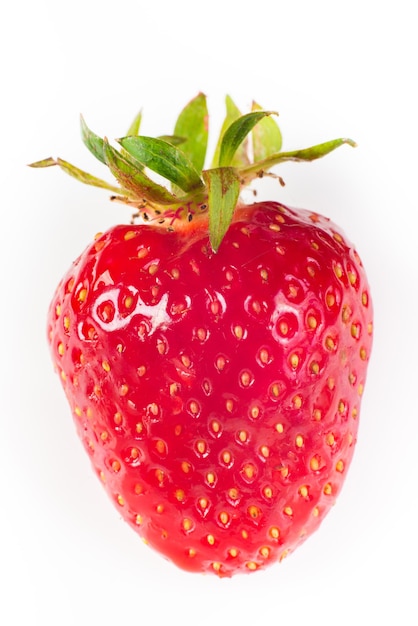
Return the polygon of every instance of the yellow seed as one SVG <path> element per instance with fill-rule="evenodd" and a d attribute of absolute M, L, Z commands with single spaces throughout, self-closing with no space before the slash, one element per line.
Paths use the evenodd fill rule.
<path fill-rule="evenodd" d="M 155 275 L 157 273 L 158 269 L 158 264 L 157 264 L 154 263 L 149 266 L 148 271 L 150 275 Z"/>
<path fill-rule="evenodd" d="M 344 471 L 344 462 L 341 460 L 339 460 L 336 465 L 336 471 L 340 472 L 340 473 Z"/>
<path fill-rule="evenodd" d="M 165 509 L 164 505 L 160 503 L 156 507 L 156 511 L 158 514 L 162 514 L 163 513 Z"/>
<path fill-rule="evenodd" d="M 220 309 L 220 305 L 219 301 L 215 300 L 210 303 L 210 309 L 213 315 L 217 315 L 219 313 Z"/>
<path fill-rule="evenodd" d="M 307 319 L 307 323 L 309 328 L 312 329 L 316 329 L 316 328 L 318 324 L 317 320 L 313 315 L 309 315 Z"/>
<path fill-rule="evenodd" d="M 199 454 L 205 454 L 207 447 L 206 442 L 203 440 L 198 440 L 196 444 L 196 448 Z"/>
<path fill-rule="evenodd" d="M 270 499 L 273 497 L 273 492 L 271 487 L 267 486 L 263 488 L 263 494 L 265 498 Z"/>
<path fill-rule="evenodd" d="M 300 409 L 302 405 L 302 399 L 300 395 L 296 395 L 293 399 L 293 405 L 295 409 Z"/>
<path fill-rule="evenodd" d="M 276 431 L 280 434 L 282 434 L 284 431 L 284 427 L 282 423 L 277 423 L 275 426 Z"/>
<path fill-rule="evenodd" d="M 269 362 L 269 354 L 267 350 L 268 349 L 262 349 L 260 350 L 259 357 L 261 363 L 266 364 Z"/>
<path fill-rule="evenodd" d="M 187 474 L 188 473 L 191 471 L 192 467 L 190 463 L 186 461 L 183 461 L 181 464 L 181 468 L 183 472 Z"/>
<path fill-rule="evenodd" d="M 64 316 L 63 322 L 64 328 L 65 330 L 69 330 L 70 326 L 70 318 L 68 316 Z"/>
<path fill-rule="evenodd" d="M 274 397 L 278 397 L 280 394 L 280 387 L 279 383 L 273 383 L 271 387 L 271 392 Z"/>
<path fill-rule="evenodd" d="M 266 546 L 262 546 L 259 551 L 260 555 L 264 558 L 268 558 L 270 555 L 270 549 Z"/>
<path fill-rule="evenodd" d="M 189 408 L 190 412 L 194 415 L 197 415 L 199 412 L 199 404 L 195 401 L 191 401 L 189 404 Z"/>
<path fill-rule="evenodd" d="M 338 405 L 338 410 L 340 414 L 344 413 L 346 406 L 345 404 L 341 399 Z"/>
<path fill-rule="evenodd" d="M 268 446 L 266 445 L 262 445 L 260 449 L 260 453 L 264 458 L 268 458 L 270 454 L 270 450 Z"/>
<path fill-rule="evenodd" d="M 120 506 L 124 506 L 125 502 L 123 497 L 120 495 L 117 496 L 117 501 Z"/>
<path fill-rule="evenodd" d="M 299 358 L 297 354 L 293 353 L 290 357 L 290 363 L 292 368 L 295 369 L 298 367 L 299 363 Z"/>
<path fill-rule="evenodd" d="M 280 232 L 281 230 L 280 226 L 277 224 L 271 223 L 273 224 L 269 224 L 269 229 L 272 231 L 276 232 Z"/>
<path fill-rule="evenodd" d="M 247 568 L 252 571 L 255 571 L 258 567 L 257 563 L 253 562 L 255 561 L 249 561 L 251 562 L 247 562 L 246 565 Z"/>
<path fill-rule="evenodd" d="M 332 493 L 332 485 L 329 483 L 327 483 L 324 487 L 323 491 L 325 495 L 331 495 Z"/>
<path fill-rule="evenodd" d="M 215 483 L 216 479 L 216 477 L 214 473 L 212 472 L 208 472 L 206 476 L 207 483 L 210 485 L 212 485 Z"/>
<path fill-rule="evenodd" d="M 137 422 L 135 429 L 137 434 L 141 434 L 143 431 L 144 427 L 142 423 L 140 421 L 138 424 Z"/>
<path fill-rule="evenodd" d="M 227 525 L 230 519 L 230 518 L 227 512 L 223 511 L 219 514 L 219 518 L 220 522 L 224 525 Z"/>
<path fill-rule="evenodd" d="M 244 331 L 242 327 L 238 325 L 236 325 L 235 327 L 234 325 L 233 332 L 234 334 L 237 339 L 242 339 L 244 334 Z"/>
<path fill-rule="evenodd" d="M 60 375 L 63 382 L 65 382 L 67 379 L 67 377 L 64 371 L 61 371 Z"/>
<path fill-rule="evenodd" d="M 318 363 L 316 362 L 312 362 L 310 367 L 311 371 L 313 374 L 318 375 L 320 370 L 320 367 Z"/>
<path fill-rule="evenodd" d="M 63 343 L 61 341 L 58 345 L 58 354 L 61 356 L 63 356 L 65 352 L 65 348 Z"/>
<path fill-rule="evenodd" d="M 234 408 L 234 403 L 232 399 L 227 399 L 225 405 L 228 412 L 232 413 L 232 412 Z"/>
<path fill-rule="evenodd" d="M 104 371 L 109 372 L 111 368 L 109 362 L 107 361 L 103 361 L 102 363 L 102 367 Z"/>
<path fill-rule="evenodd" d="M 289 472 L 289 468 L 285 466 L 282 466 L 280 469 L 280 473 L 282 477 L 282 478 L 286 478 L 288 476 Z"/>
<path fill-rule="evenodd" d="M 224 464 L 228 465 L 231 463 L 232 457 L 231 453 L 227 450 L 223 452 L 221 456 Z"/>
<path fill-rule="evenodd" d="M 242 530 L 241 533 L 242 538 L 246 540 L 247 538 L 248 540 L 249 535 L 247 531 L 246 530 Z"/>
<path fill-rule="evenodd" d="M 79 417 L 81 417 L 82 413 L 81 409 L 80 409 L 77 405 L 74 410 L 74 413 Z"/>
<path fill-rule="evenodd" d="M 363 346 L 360 350 L 360 357 L 363 361 L 367 360 L 367 353 L 365 348 Z"/>
<path fill-rule="evenodd" d="M 361 395 L 363 394 L 364 388 L 363 384 L 360 384 L 358 387 L 358 395 L 362 396 Z"/>
<path fill-rule="evenodd" d="M 287 516 L 292 516 L 293 514 L 293 510 L 290 506 L 286 506 L 283 511 L 283 513 Z"/>
<path fill-rule="evenodd" d="M 336 274 L 337 278 L 341 278 L 343 274 L 343 272 L 342 268 L 340 264 L 337 264 L 334 268 L 335 276 Z"/>
<path fill-rule="evenodd" d="M 247 431 L 243 430 L 238 432 L 238 438 L 240 442 L 245 443 L 248 439 L 248 435 Z"/>
<path fill-rule="evenodd" d="M 255 474 L 255 466 L 249 463 L 245 465 L 244 466 L 243 471 L 245 475 L 248 479 L 253 479 Z"/>
<path fill-rule="evenodd" d="M 232 558 L 236 558 L 238 556 L 239 552 L 236 548 L 231 548 L 228 552 L 228 553 Z"/>
<path fill-rule="evenodd" d="M 131 239 L 135 237 L 136 236 L 136 232 L 132 230 L 128 230 L 130 231 L 126 231 L 124 235 L 124 240 L 126 241 Z"/>
<path fill-rule="evenodd" d="M 166 454 L 167 452 L 167 447 L 165 443 L 165 442 L 160 439 L 155 443 L 155 448 L 159 455 L 160 454 Z"/>
<path fill-rule="evenodd" d="M 80 302 L 84 302 L 86 300 L 87 294 L 87 290 L 86 288 L 82 288 L 79 293 L 78 295 L 78 299 Z"/>
<path fill-rule="evenodd" d="M 260 275 L 264 282 L 268 280 L 268 271 L 264 268 L 260 270 Z"/>
<path fill-rule="evenodd" d="M 330 336 L 327 336 L 325 340 L 325 345 L 328 350 L 334 350 L 335 348 L 335 343 L 334 339 Z"/>
<path fill-rule="evenodd" d="M 287 335 L 289 331 L 289 327 L 286 321 L 281 321 L 279 325 L 279 329 L 281 334 L 284 336 L 286 336 Z"/>
<path fill-rule="evenodd" d="M 185 518 L 182 523 L 183 530 L 186 532 L 190 531 L 192 529 L 193 525 L 192 521 L 190 519 L 186 518 Z"/>
<path fill-rule="evenodd" d="M 199 507 L 203 510 L 205 510 L 207 509 L 209 505 L 209 501 L 207 499 L 202 497 L 202 498 L 199 499 L 198 503 Z"/>
<path fill-rule="evenodd" d="M 183 354 L 181 357 L 181 360 L 183 364 L 186 368 L 189 368 L 191 364 L 191 360 L 190 359 L 187 355 Z"/>
<path fill-rule="evenodd" d="M 212 569 L 213 567 L 214 571 L 218 573 L 221 569 L 222 565 L 220 562 L 213 562 L 212 565 Z"/>
<path fill-rule="evenodd" d="M 111 465 L 112 469 L 115 473 L 118 473 L 120 471 L 121 467 L 121 465 L 119 461 L 118 460 L 114 460 Z"/>
<path fill-rule="evenodd" d="M 361 298 L 363 306 L 367 306 L 368 304 L 368 296 L 367 292 L 363 292 L 362 294 L 362 298 Z"/>
<path fill-rule="evenodd" d="M 158 415 L 159 411 L 159 409 L 157 403 L 151 403 L 149 406 L 149 410 L 151 414 L 155 416 Z"/>
<path fill-rule="evenodd" d="M 206 538 L 208 543 L 213 546 L 215 543 L 215 538 L 212 534 L 208 534 Z"/>
<path fill-rule="evenodd" d="M 221 429 L 221 425 L 219 421 L 217 420 L 212 420 L 210 424 L 210 428 L 214 434 L 216 434 L 220 433 Z"/>
<path fill-rule="evenodd" d="M 256 314 L 260 313 L 261 309 L 261 306 L 259 302 L 257 301 L 253 301 L 251 305 L 251 306 L 253 310 Z"/>
<path fill-rule="evenodd" d="M 296 447 L 300 448 L 303 447 L 304 443 L 304 439 L 302 435 L 298 434 L 295 439 L 295 443 Z"/>
<path fill-rule="evenodd" d="M 186 497 L 185 494 L 184 490 L 180 489 L 177 489 L 174 494 L 176 499 L 180 502 L 184 502 Z"/>
<path fill-rule="evenodd" d="M 252 408 L 251 406 L 250 414 L 253 419 L 257 419 L 259 417 L 260 411 L 259 407 L 257 406 L 253 406 Z"/>
<path fill-rule="evenodd" d="M 129 390 L 129 389 L 128 385 L 124 384 L 120 386 L 119 392 L 121 396 L 126 396 Z"/>
<path fill-rule="evenodd" d="M 100 438 L 104 443 L 109 437 L 109 433 L 107 431 L 103 431 L 100 436 Z M 113 468 L 113 465 L 112 466 Z"/>
<path fill-rule="evenodd" d="M 326 303 L 328 307 L 333 307 L 335 303 L 335 298 L 334 294 L 330 293 L 326 295 Z"/>
<path fill-rule="evenodd" d="M 355 285 L 357 281 L 357 276 L 354 272 L 350 271 L 352 272 L 348 272 L 348 275 L 349 281 L 351 285 Z"/>
<path fill-rule="evenodd" d="M 239 492 L 237 488 L 232 488 L 228 490 L 228 495 L 231 500 L 237 500 L 239 497 Z"/>
<path fill-rule="evenodd" d="M 251 375 L 248 371 L 243 371 L 245 372 L 242 372 L 240 377 L 241 383 L 244 387 L 248 387 L 250 384 L 252 380 L 252 376 Z"/>
<path fill-rule="evenodd" d="M 314 517 L 318 517 L 319 513 L 319 508 L 317 507 L 315 507 L 312 512 L 312 514 Z"/>
<path fill-rule="evenodd" d="M 196 553 L 196 552 L 197 551 L 192 548 L 191 547 L 188 551 L 188 556 L 192 558 L 195 557 Z"/>
<path fill-rule="evenodd" d="M 279 528 L 275 527 L 271 527 L 269 531 L 269 534 L 272 539 L 278 539 L 280 536 L 280 532 Z"/>
<path fill-rule="evenodd" d="M 320 460 L 318 455 L 316 455 L 312 457 L 310 461 L 310 467 L 312 471 L 317 471 L 319 468 L 320 464 Z"/>
<path fill-rule="evenodd" d="M 207 337 L 207 333 L 205 329 L 203 328 L 198 328 L 196 332 L 196 334 L 198 338 L 200 341 L 204 341 L 206 338 Z"/>
<path fill-rule="evenodd" d="M 100 478 L 104 484 L 105 482 L 106 484 L 106 477 L 103 471 L 100 471 L 100 475 L 99 473 Z"/>
<path fill-rule="evenodd" d="M 250 505 L 247 510 L 248 514 L 252 519 L 256 519 L 260 516 L 261 512 L 259 508 L 257 506 L 253 505 Z"/>
<path fill-rule="evenodd" d="M 333 446 L 335 443 L 335 438 L 333 433 L 329 433 L 326 437 L 326 442 L 329 446 Z"/>
<path fill-rule="evenodd" d="M 133 297 L 131 296 L 127 296 L 125 299 L 124 304 L 125 308 L 130 309 L 133 303 Z"/>
<path fill-rule="evenodd" d="M 301 497 L 305 498 L 309 495 L 309 491 L 307 486 L 305 485 L 304 485 L 299 488 L 299 493 Z"/>

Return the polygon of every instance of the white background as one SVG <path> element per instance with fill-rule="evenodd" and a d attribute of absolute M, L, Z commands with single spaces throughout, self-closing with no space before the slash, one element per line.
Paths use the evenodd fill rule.
<path fill-rule="evenodd" d="M 6 626 L 100 626 L 181 624 L 187 626 L 276 624 L 339 626 L 388 623 L 418 625 L 416 562 L 417 558 L 418 432 L 417 379 L 417 156 L 416 33 L 412 2 L 265 0 L 261 2 L 110 1 L 15 0 L 2 8 L 1 65 L 1 95 L 0 327 L 1 408 L 0 623 Z M 249 576 L 223 580 L 181 572 L 149 550 L 121 520 L 94 477 L 74 432 L 71 416 L 49 358 L 45 337 L 46 310 L 58 279 L 96 233 L 130 217 L 124 208 L 107 202 L 107 192 L 83 186 L 57 170 L 35 171 L 25 164 L 49 156 L 60 156 L 100 176 L 107 176 L 80 142 L 78 116 L 82 112 L 93 131 L 111 138 L 123 135 L 139 107 L 144 109 L 143 133 L 171 133 L 177 113 L 200 89 L 207 94 L 216 129 L 221 122 L 226 92 L 246 111 L 254 98 L 265 107 L 279 110 L 285 149 L 294 149 L 339 136 L 350 136 L 359 143 L 356 151 L 346 146 L 317 163 L 282 167 L 286 188 L 266 182 L 260 194 L 324 213 L 341 225 L 358 249 L 369 274 L 375 308 L 375 343 L 362 409 L 360 435 L 352 468 L 336 507 L 313 537 L 280 565 Z"/>

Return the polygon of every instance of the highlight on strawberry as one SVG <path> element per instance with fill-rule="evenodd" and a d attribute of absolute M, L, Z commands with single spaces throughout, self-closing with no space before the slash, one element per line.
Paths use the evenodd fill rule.
<path fill-rule="evenodd" d="M 358 253 L 339 227 L 314 211 L 286 207 L 277 200 L 245 203 L 241 191 L 281 162 L 315 160 L 353 140 L 341 138 L 296 151 L 282 151 L 282 137 L 273 112 L 254 105 L 249 113 L 242 115 L 230 97 L 226 98 L 226 115 L 210 167 L 206 167 L 209 123 L 206 97 L 200 92 L 180 113 L 172 134 L 155 137 L 140 135 L 141 113 L 136 117 L 125 136 L 117 140 L 118 149 L 92 132 L 81 118 L 82 139 L 89 150 L 114 175 L 114 184 L 99 179 L 61 159 L 48 158 L 31 165 L 40 168 L 56 165 L 80 181 L 110 191 L 112 199 L 133 207 L 133 223 L 117 225 L 98 235 L 72 265 L 56 289 L 48 314 L 48 336 L 53 362 L 69 402 L 78 433 L 96 473 L 123 519 L 152 547 L 185 571 L 212 573 L 220 577 L 254 572 L 282 560 L 316 530 L 338 497 L 352 459 L 357 436 L 360 407 L 372 345 L 373 315 L 369 284 Z"/>

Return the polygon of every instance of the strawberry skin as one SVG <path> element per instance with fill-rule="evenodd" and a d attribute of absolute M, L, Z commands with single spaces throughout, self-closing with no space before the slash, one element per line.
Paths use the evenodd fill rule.
<path fill-rule="evenodd" d="M 372 304 L 366 275 L 355 249 L 332 221 L 306 211 L 289 209 L 278 203 L 266 202 L 238 208 L 217 252 L 213 253 L 206 228 L 174 232 L 152 225 L 118 225 L 98 237 L 74 263 L 56 291 L 48 315 L 48 335 L 53 359 L 72 410 L 78 433 L 107 492 L 124 519 L 156 550 L 185 570 L 228 576 L 261 569 L 283 558 L 316 530 L 339 494 L 354 452 L 361 400 L 372 343 Z"/>

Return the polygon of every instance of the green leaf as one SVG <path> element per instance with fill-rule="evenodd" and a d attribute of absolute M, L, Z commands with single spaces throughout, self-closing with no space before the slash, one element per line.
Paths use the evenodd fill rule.
<path fill-rule="evenodd" d="M 271 116 L 266 116 L 255 125 L 252 131 L 253 155 L 254 161 L 262 160 L 275 153 L 280 152 L 282 145 L 282 135 L 279 127 L 275 121 Z M 252 108 L 253 112 L 263 110 L 257 103 L 253 102 Z"/>
<path fill-rule="evenodd" d="M 139 133 L 140 126 L 142 119 L 142 111 L 139 111 L 138 113 L 132 122 L 126 134 L 128 136 L 137 136 Z"/>
<path fill-rule="evenodd" d="M 354 141 L 348 138 L 341 138 L 332 140 L 304 149 L 287 152 L 281 152 L 271 155 L 267 158 L 241 169 L 240 172 L 244 178 L 252 174 L 255 176 L 262 171 L 266 171 L 277 164 L 288 161 L 294 161 L 298 162 L 305 161 L 309 162 L 325 156 L 342 145 L 347 144 L 353 147 L 357 145 Z"/>
<path fill-rule="evenodd" d="M 175 146 L 161 139 L 142 136 L 137 137 L 127 137 L 119 139 L 118 141 L 126 151 L 140 163 L 149 168 L 173 183 L 185 192 L 189 192 L 204 187 L 199 174 L 184 153 Z"/>
<path fill-rule="evenodd" d="M 239 197 L 240 189 L 240 179 L 235 168 L 231 167 L 220 167 L 222 168 L 210 169 L 202 172 L 207 188 L 208 194 L 209 216 L 209 236 L 211 245 L 214 252 L 217 251 L 231 223 L 235 208 Z"/>
<path fill-rule="evenodd" d="M 226 109 L 226 116 L 223 122 L 217 144 L 215 150 L 212 163 L 212 167 L 217 167 L 219 163 L 219 158 L 223 136 L 231 124 L 241 116 L 241 112 L 229 95 L 227 95 L 225 99 Z M 243 142 L 236 153 L 232 164 L 237 167 L 243 166 L 249 164 L 249 159 L 247 153 L 247 149 L 246 142 Z"/>
<path fill-rule="evenodd" d="M 222 139 L 219 157 L 219 166 L 227 166 L 231 165 L 234 156 L 238 148 L 249 133 L 258 122 L 265 117 L 275 113 L 272 111 L 253 111 L 240 117 L 231 124 L 226 131 Z"/>
<path fill-rule="evenodd" d="M 171 144 L 175 146 L 183 144 L 187 140 L 183 137 L 174 135 L 160 135 L 158 138 Z"/>
<path fill-rule="evenodd" d="M 98 160 L 104 164 L 106 164 L 104 153 L 103 139 L 98 136 L 92 131 L 88 127 L 82 115 L 81 114 L 80 119 L 82 138 L 84 144 L 89 150 Z"/>
<path fill-rule="evenodd" d="M 208 140 L 208 113 L 206 97 L 203 93 L 199 93 L 195 98 L 188 103 L 181 112 L 176 122 L 174 130 L 174 135 L 178 137 L 183 137 L 185 141 L 182 146 L 182 151 L 188 158 L 198 172 L 202 172 L 205 162 Z"/>
<path fill-rule="evenodd" d="M 144 172 L 139 169 L 126 157 L 113 148 L 106 139 L 104 142 L 104 155 L 108 166 L 112 173 L 121 185 L 137 198 L 141 200 L 143 199 L 161 204 L 171 204 L 179 201 L 164 187 L 159 185 L 149 178 Z"/>
<path fill-rule="evenodd" d="M 79 181 L 86 184 L 97 187 L 109 190 L 118 194 L 125 194 L 126 191 L 118 187 L 111 185 L 107 182 L 93 176 L 60 158 L 54 159 L 50 156 L 49 158 L 30 164 L 29 167 L 40 168 L 54 166 L 59 166 L 63 171 Z"/>

